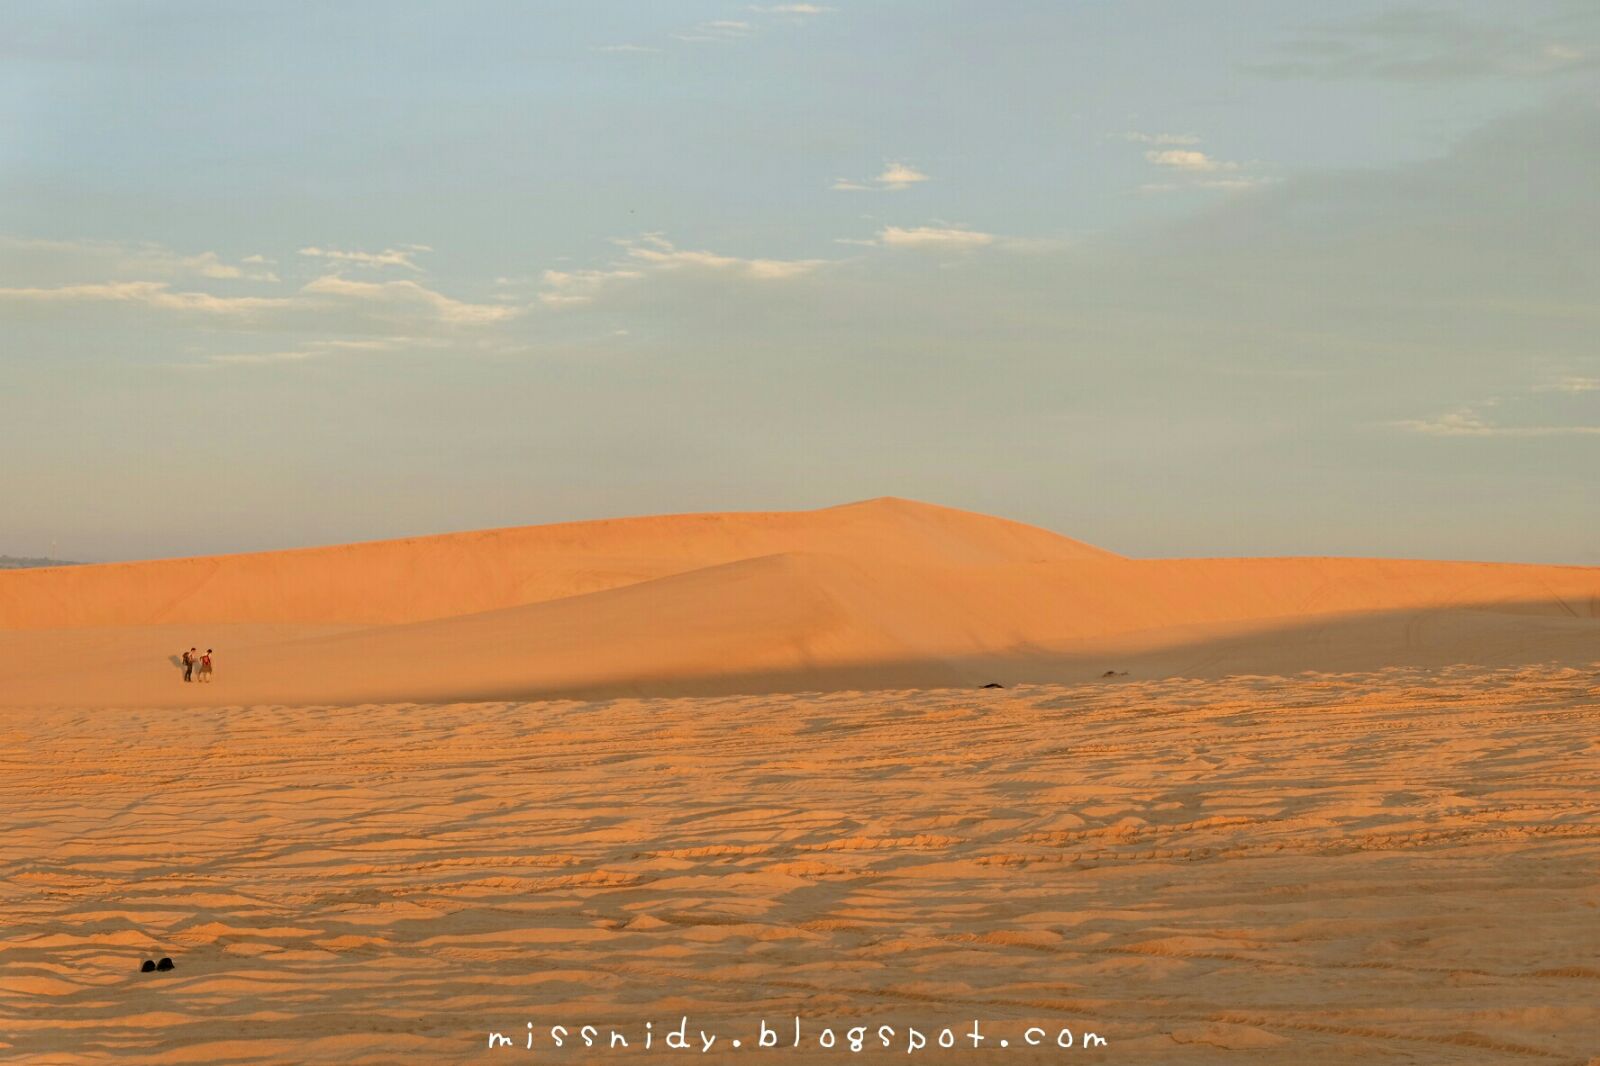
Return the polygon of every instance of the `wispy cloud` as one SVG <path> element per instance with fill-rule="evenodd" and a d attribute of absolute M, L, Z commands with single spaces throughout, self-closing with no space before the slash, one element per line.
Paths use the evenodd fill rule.
<path fill-rule="evenodd" d="M 884 225 L 869 238 L 836 238 L 835 243 L 872 248 L 940 253 L 964 252 L 985 249 L 1021 254 L 1044 254 L 1058 252 L 1071 246 L 1071 241 L 1058 237 L 1022 237 L 996 234 L 975 229 L 965 225 L 935 220 L 929 224 L 914 226 Z"/>
<path fill-rule="evenodd" d="M 1516 422 L 1506 423 L 1495 419 L 1485 412 L 1500 405 L 1498 397 L 1473 405 L 1463 406 L 1451 411 L 1430 417 L 1402 420 L 1393 423 L 1396 428 L 1424 435 L 1446 437 L 1481 437 L 1530 438 L 1600 435 L 1600 424 L 1579 422 L 1571 423 Z"/>
<path fill-rule="evenodd" d="M 211 315 L 248 315 L 291 306 L 290 298 L 220 296 L 206 292 L 174 291 L 169 283 L 154 281 L 123 281 L 86 283 L 46 287 L 16 287 L 0 288 L 0 301 L 49 305 L 96 303 L 139 305 L 167 311 L 192 312 Z"/>
<path fill-rule="evenodd" d="M 213 250 L 186 254 L 152 242 L 135 243 L 94 240 L 64 240 L 0 237 L 0 256 L 13 271 L 26 273 L 36 278 L 42 275 L 75 276 L 95 275 L 117 279 L 146 278 L 277 281 L 264 256 L 250 255 L 232 263 Z"/>
<path fill-rule="evenodd" d="M 0 303 L 48 309 L 93 304 L 144 308 L 167 313 L 254 319 L 277 314 L 294 314 L 301 321 L 327 311 L 353 307 L 363 314 L 380 319 L 404 317 L 419 321 L 466 325 L 503 321 L 520 313 L 521 307 L 481 304 L 454 299 L 409 280 L 365 282 L 330 274 L 315 279 L 289 296 L 233 295 L 174 288 L 170 282 L 154 280 L 98 281 L 48 286 L 0 286 Z"/>
<path fill-rule="evenodd" d="M 785 3 L 765 6 L 751 5 L 748 10 L 760 13 L 787 15 L 810 16 L 835 11 L 833 7 L 818 5 L 810 3 Z"/>
<path fill-rule="evenodd" d="M 546 270 L 541 278 L 544 288 L 538 295 L 539 302 L 555 308 L 591 303 L 601 291 L 617 283 L 637 281 L 653 274 L 684 273 L 758 282 L 778 282 L 806 276 L 827 265 L 830 260 L 813 258 L 805 259 L 747 258 L 701 250 L 681 249 L 658 232 L 617 242 L 624 249 L 622 258 L 604 267 L 574 270 Z"/>
<path fill-rule="evenodd" d="M 679 249 L 661 237 L 652 235 L 629 247 L 628 254 L 631 258 L 661 270 L 695 269 L 720 272 L 758 280 L 781 280 L 799 277 L 814 271 L 827 261 L 820 259 L 787 260 L 763 258 L 743 258 L 702 251 Z"/>
<path fill-rule="evenodd" d="M 704 20 L 690 27 L 669 32 L 665 36 L 666 40 L 692 45 L 726 45 L 753 38 L 766 27 L 798 24 L 807 21 L 812 17 L 834 11 L 832 7 L 803 2 L 766 5 L 747 5 L 744 10 L 757 17 L 753 19 L 725 18 Z M 592 46 L 594 51 L 619 54 L 659 52 L 661 47 L 631 42 Z"/>
<path fill-rule="evenodd" d="M 302 294 L 350 299 L 400 311 L 425 311 L 442 322 L 458 324 L 482 324 L 503 321 L 521 313 L 521 308 L 496 304 L 476 304 L 454 299 L 409 280 L 370 282 L 351 280 L 338 275 L 329 275 L 315 279 L 300 290 Z"/>
<path fill-rule="evenodd" d="M 726 43 L 739 40 L 751 35 L 754 26 L 748 21 L 723 19 L 703 21 L 690 30 L 674 32 L 668 35 L 673 39 L 688 43 Z"/>
<path fill-rule="evenodd" d="M 1194 145 L 1200 143 L 1200 138 L 1194 134 L 1158 133 L 1148 133 L 1129 131 L 1118 135 L 1121 139 L 1132 142 L 1150 145 Z"/>
<path fill-rule="evenodd" d="M 1600 378 L 1579 376 L 1564 376 L 1536 387 L 1536 391 L 1551 391 L 1572 394 L 1579 394 L 1600 391 Z"/>
<path fill-rule="evenodd" d="M 865 181 L 858 181 L 847 178 L 837 178 L 830 188 L 839 191 L 899 191 L 930 180 L 930 176 L 911 165 L 901 162 L 889 162 L 878 175 Z"/>
<path fill-rule="evenodd" d="M 1421 6 L 1391 5 L 1375 14 L 1309 28 L 1280 46 L 1277 58 L 1245 68 L 1270 77 L 1328 80 L 1357 78 L 1406 81 L 1441 81 L 1488 78 L 1542 78 L 1597 68 L 1600 62 L 1591 33 L 1581 40 L 1568 37 L 1584 25 L 1576 21 L 1541 24 L 1511 6 L 1503 10 L 1516 16 L 1495 22 L 1461 12 Z"/>
<path fill-rule="evenodd" d="M 308 341 L 294 348 L 254 352 L 208 355 L 201 366 L 264 365 L 301 362 L 329 357 L 340 354 L 390 351 L 419 344 L 418 339 L 399 337 L 361 339 L 321 339 Z"/>
<path fill-rule="evenodd" d="M 586 269 L 571 271 L 545 270 L 541 279 L 546 288 L 538 294 L 538 299 L 548 307 L 561 307 L 588 303 L 592 301 L 597 291 L 612 283 L 633 280 L 643 277 L 643 271 L 623 266 L 606 269 Z"/>
<path fill-rule="evenodd" d="M 973 249 L 995 244 L 997 239 L 995 235 L 963 227 L 951 226 L 929 226 L 907 227 L 885 226 L 878 232 L 875 242 L 883 247 L 941 251 Z"/>
<path fill-rule="evenodd" d="M 1270 183 L 1272 179 L 1266 175 L 1249 172 L 1254 165 L 1218 158 L 1199 148 L 1200 138 L 1192 134 L 1149 133 L 1128 132 L 1118 135 L 1119 139 L 1149 146 L 1143 153 L 1144 159 L 1162 175 L 1161 179 L 1142 183 L 1138 191 L 1145 193 L 1166 193 L 1189 189 L 1211 189 L 1242 190 L 1255 188 Z"/>
<path fill-rule="evenodd" d="M 421 268 L 413 259 L 418 252 L 432 251 L 429 247 L 422 245 L 407 245 L 400 248 L 387 248 L 380 252 L 370 252 L 355 250 L 341 250 L 311 246 L 300 248 L 298 254 L 302 256 L 371 267 L 399 267 L 421 273 Z"/>

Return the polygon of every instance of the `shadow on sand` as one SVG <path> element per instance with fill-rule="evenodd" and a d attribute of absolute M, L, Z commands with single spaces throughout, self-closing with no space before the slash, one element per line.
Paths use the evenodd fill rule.
<path fill-rule="evenodd" d="M 1172 678 L 1211 679 L 1232 676 L 1288 676 L 1307 673 L 1369 673 L 1391 668 L 1435 669 L 1457 665 L 1500 668 L 1539 663 L 1600 670 L 1600 599 L 1577 601 L 1554 599 L 1361 613 L 1152 630 L 1046 647 L 1021 647 L 1006 655 L 913 658 L 754 673 L 710 673 L 672 678 L 617 678 L 589 684 L 474 685 L 468 678 L 444 691 L 390 691 L 381 699 L 423 703 L 633 697 L 727 696 L 785 693 L 952 688 L 980 689 L 985 685 L 1115 683 Z"/>

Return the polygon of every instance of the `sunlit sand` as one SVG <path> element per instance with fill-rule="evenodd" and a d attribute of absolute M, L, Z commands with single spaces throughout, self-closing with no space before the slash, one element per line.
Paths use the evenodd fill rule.
<path fill-rule="evenodd" d="M 307 551 L 0 574 L 0 695 L 5 733 L 0 850 L 0 1052 L 27 1063 L 588 1061 L 575 1050 L 519 1050 L 528 1025 L 614 1028 L 636 1039 L 647 1022 L 723 1033 L 707 1061 L 738 1061 L 757 1023 L 985 1027 L 996 1039 L 1037 1025 L 1106 1037 L 1100 1050 L 1008 1049 L 996 1061 L 1582 1063 L 1595 1052 L 1600 848 L 1600 570 L 1348 559 L 1133 561 L 1023 525 L 901 501 L 877 501 L 811 513 L 674 517 L 510 530 Z M 216 683 L 184 685 L 173 657 L 192 644 L 218 648 Z M 140 961 L 165 956 L 174 972 L 140 974 Z M 519 1049 L 486 1049 L 495 1031 L 515 1036 Z M 904 1061 L 899 1046 L 854 1057 Z"/>

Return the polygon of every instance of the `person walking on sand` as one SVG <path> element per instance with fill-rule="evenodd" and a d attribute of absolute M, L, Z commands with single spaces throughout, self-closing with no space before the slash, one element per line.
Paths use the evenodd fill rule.
<path fill-rule="evenodd" d="M 181 660 L 183 668 L 183 682 L 188 683 L 193 680 L 193 672 L 197 660 L 196 649 L 192 648 L 182 654 Z"/>
<path fill-rule="evenodd" d="M 211 648 L 206 651 L 199 659 L 200 666 L 199 681 L 206 683 L 212 682 L 213 669 L 212 658 L 213 652 Z"/>

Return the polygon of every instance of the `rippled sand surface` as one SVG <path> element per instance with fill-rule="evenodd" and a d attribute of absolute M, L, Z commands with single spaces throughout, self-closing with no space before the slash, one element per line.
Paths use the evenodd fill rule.
<path fill-rule="evenodd" d="M 842 1058 L 808 1043 L 823 1025 L 984 1026 L 992 1061 L 1583 1063 L 1600 1050 L 1600 663 L 1585 668 L 1471 669 L 913 692 L 541 703 L 5 712 L 0 770 L 0 1057 L 23 1063 L 169 1063 L 741 1060 L 761 1020 L 804 1018 L 807 1047 L 771 1059 Z M 590 1058 L 548 1045 L 549 1025 L 670 1029 L 682 1017 L 722 1037 L 711 1053 L 630 1050 Z M 1030 1024 L 1106 1037 L 1100 1050 L 1028 1052 L 1018 1039 Z M 139 974 L 143 958 L 174 957 L 173 973 Z M 517 1048 L 485 1051 L 489 1031 L 511 1033 Z M 532 1054 L 520 1047 L 532 1020 L 541 1038 Z"/>

